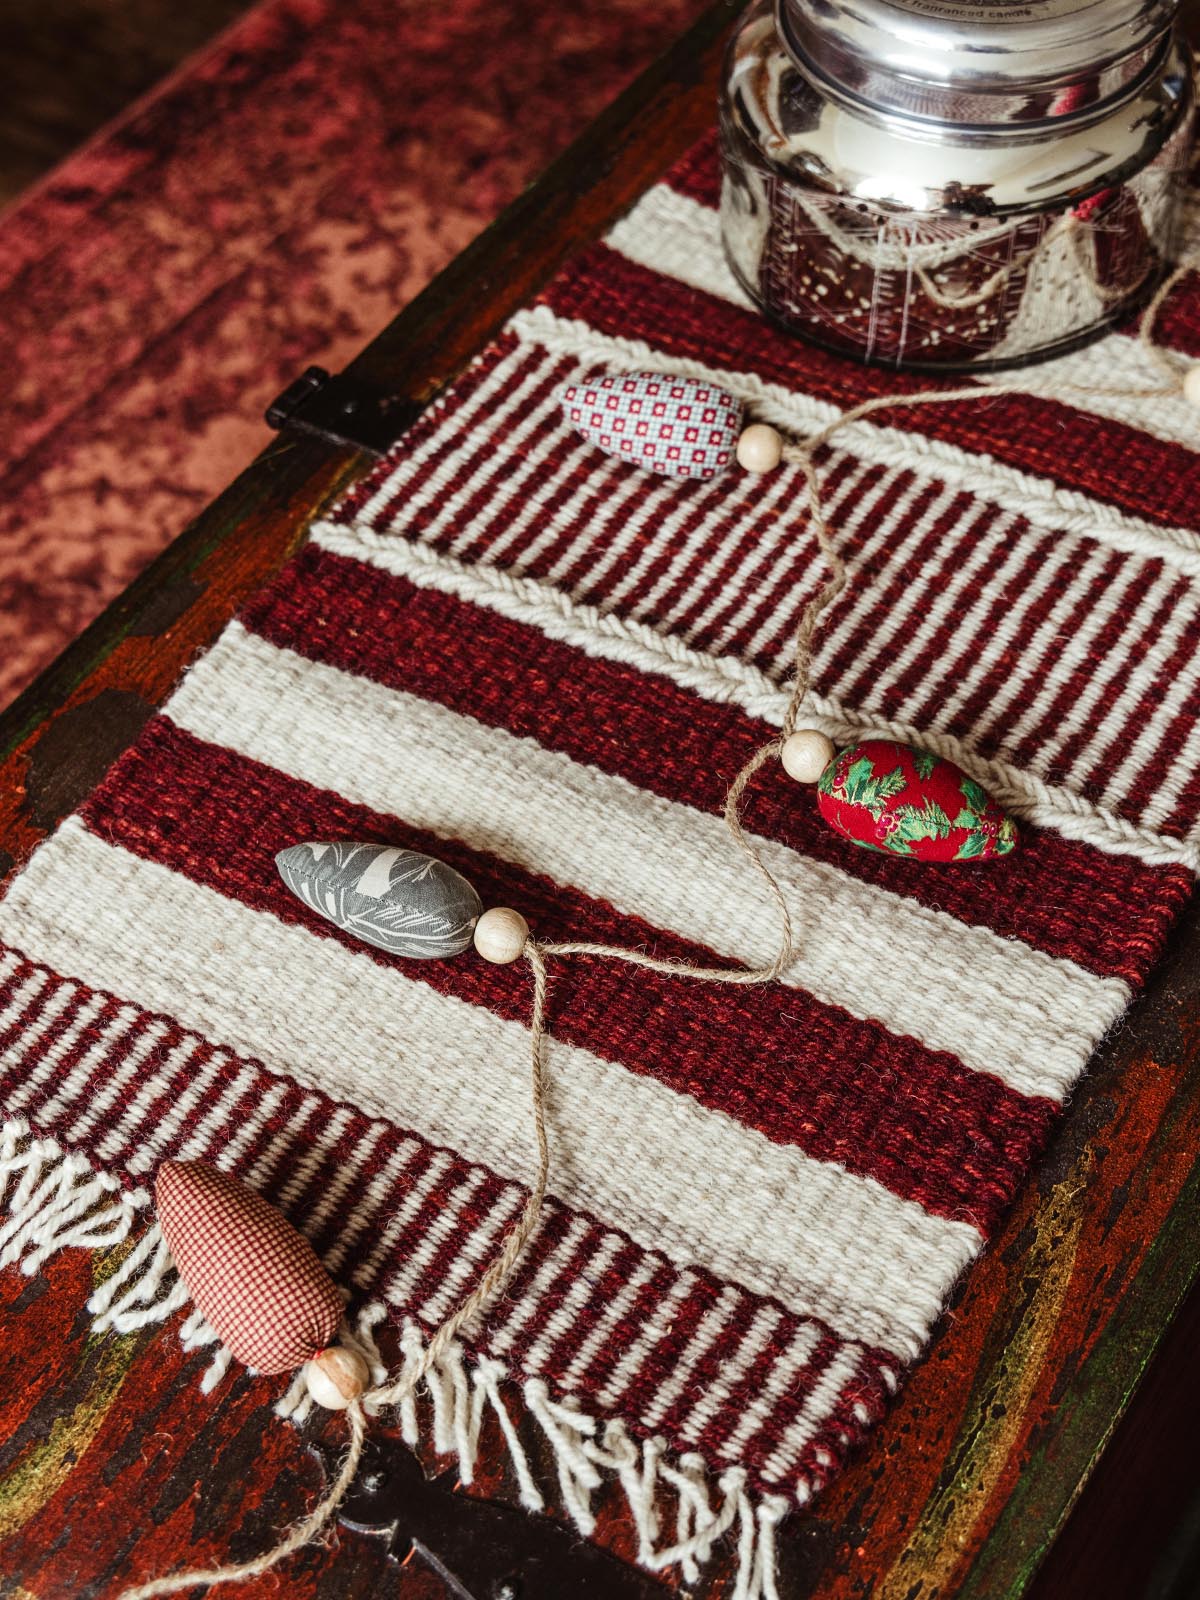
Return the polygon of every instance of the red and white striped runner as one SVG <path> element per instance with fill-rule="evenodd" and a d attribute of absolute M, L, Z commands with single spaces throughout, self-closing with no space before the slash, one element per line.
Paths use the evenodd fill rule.
<path fill-rule="evenodd" d="M 795 469 L 695 483 L 653 478 L 591 449 L 562 422 L 555 388 L 600 368 L 661 367 L 727 382 L 764 417 L 800 432 L 898 381 L 850 366 L 775 333 L 742 303 L 718 255 L 710 148 L 700 150 L 522 314 L 204 657 L 95 795 L 35 856 L 0 907 L 0 1105 L 136 1191 L 163 1157 L 207 1158 L 241 1174 L 289 1211 L 348 1285 L 429 1330 L 452 1308 L 519 1209 L 532 1162 L 523 1068 L 528 1000 L 524 971 L 471 960 L 407 964 L 353 944 L 288 896 L 271 864 L 278 848 L 306 838 L 378 839 L 434 852 L 467 874 L 488 903 L 517 905 L 544 938 L 596 938 L 692 958 L 764 962 L 777 938 L 770 898 L 730 847 L 719 816 L 726 784 L 782 713 L 791 629 L 820 578 Z M 919 1354 L 957 1277 L 986 1244 L 1094 1047 L 1151 967 L 1200 861 L 1200 510 L 1194 424 L 1175 402 L 1068 404 L 1062 388 L 1090 370 L 1141 370 L 1133 341 L 1119 336 L 1028 376 L 1029 392 L 858 424 L 825 463 L 830 517 L 852 575 L 821 636 L 812 711 L 829 730 L 906 729 L 964 761 L 1024 820 L 1022 848 L 991 868 L 931 867 L 858 851 L 822 826 L 808 797 L 776 772 L 757 780 L 747 814 L 794 909 L 801 952 L 781 985 L 723 990 L 580 959 L 555 973 L 551 1002 L 551 1204 L 512 1289 L 472 1342 L 470 1357 L 522 1380 L 542 1420 L 680 1459 L 695 1451 L 732 1492 L 804 1501 L 835 1472 Z M 1163 322 L 1176 348 L 1200 354 L 1200 296 L 1189 282 Z"/>

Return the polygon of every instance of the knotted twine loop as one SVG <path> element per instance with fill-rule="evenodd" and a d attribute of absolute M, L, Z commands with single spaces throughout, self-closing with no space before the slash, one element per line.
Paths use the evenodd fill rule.
<path fill-rule="evenodd" d="M 985 399 L 993 395 L 1030 391 L 1029 383 L 1009 382 L 873 397 L 847 410 L 811 436 L 785 443 L 781 459 L 799 467 L 805 480 L 809 526 L 829 575 L 801 615 L 794 638 L 791 686 L 779 733 L 760 746 L 738 772 L 726 792 L 722 815 L 735 844 L 767 884 L 780 916 L 780 944 L 773 961 L 758 967 L 725 968 L 651 956 L 640 951 L 585 941 L 541 942 L 529 937 L 522 952 L 534 979 L 530 1029 L 531 1096 L 537 1159 L 536 1175 L 520 1217 L 475 1286 L 431 1336 L 420 1359 L 393 1383 L 376 1386 L 346 1408 L 350 1438 L 336 1477 L 327 1494 L 266 1553 L 247 1562 L 174 1574 L 123 1590 L 119 1600 L 142 1600 L 258 1576 L 320 1536 L 333 1520 L 354 1479 L 365 1443 L 366 1407 L 394 1406 L 407 1398 L 461 1332 L 508 1285 L 524 1249 L 540 1222 L 550 1171 L 545 1085 L 547 980 L 546 957 L 586 956 L 619 961 L 650 971 L 715 983 L 754 985 L 775 981 L 791 966 L 796 954 L 792 920 L 784 891 L 758 845 L 742 824 L 741 808 L 749 783 L 763 766 L 780 755 L 786 738 L 796 730 L 810 685 L 819 620 L 849 581 L 846 563 L 836 549 L 825 512 L 817 456 L 842 429 L 880 411 Z M 1157 319 L 1172 291 L 1197 264 L 1187 261 L 1167 275 L 1139 318 L 1138 342 L 1168 381 L 1164 391 L 1061 384 L 1057 391 L 1127 398 L 1182 391 L 1184 373 L 1153 340 Z"/>

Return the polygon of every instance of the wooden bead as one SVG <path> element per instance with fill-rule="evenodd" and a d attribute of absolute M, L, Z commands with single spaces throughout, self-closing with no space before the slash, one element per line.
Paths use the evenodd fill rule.
<path fill-rule="evenodd" d="M 836 754 L 835 746 L 827 736 L 815 729 L 797 729 L 784 741 L 781 758 L 785 771 L 795 781 L 808 784 L 817 782 Z"/>
<path fill-rule="evenodd" d="M 479 955 L 493 964 L 507 964 L 517 960 L 521 955 L 529 936 L 529 927 L 524 917 L 512 908 L 496 907 L 486 910 L 480 917 L 474 929 L 474 946 Z"/>
<path fill-rule="evenodd" d="M 1200 361 L 1190 367 L 1184 375 L 1182 382 L 1182 392 L 1185 400 L 1196 409 L 1200 410 Z"/>
<path fill-rule="evenodd" d="M 736 449 L 737 460 L 742 467 L 748 471 L 761 474 L 770 472 L 777 468 L 782 458 L 783 442 L 782 436 L 771 426 L 762 423 L 749 426 L 740 435 Z"/>
<path fill-rule="evenodd" d="M 309 1395 L 318 1405 L 331 1410 L 345 1409 L 354 1400 L 360 1399 L 370 1382 L 370 1372 L 365 1359 L 357 1352 L 341 1346 L 332 1346 L 323 1350 L 308 1363 L 305 1372 L 305 1381 Z"/>

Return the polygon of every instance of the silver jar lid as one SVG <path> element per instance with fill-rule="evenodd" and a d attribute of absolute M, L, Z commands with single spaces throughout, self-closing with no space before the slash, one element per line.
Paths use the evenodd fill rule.
<path fill-rule="evenodd" d="M 777 0 L 779 30 L 797 64 L 843 95 L 881 111 L 977 127 L 1043 122 L 1063 117 L 1084 117 L 1138 82 L 1157 60 L 1177 9 L 1177 0 Z"/>

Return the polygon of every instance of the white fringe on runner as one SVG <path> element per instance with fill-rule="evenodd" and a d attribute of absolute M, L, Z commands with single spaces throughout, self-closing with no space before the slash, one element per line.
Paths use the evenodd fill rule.
<path fill-rule="evenodd" d="M 0 1266 L 19 1264 L 26 1275 L 31 1277 L 51 1255 L 68 1246 L 93 1250 L 115 1245 L 127 1237 L 138 1210 L 146 1205 L 149 1197 L 143 1189 L 127 1195 L 115 1179 L 96 1172 L 85 1156 L 66 1152 L 56 1141 L 34 1136 L 23 1118 L 6 1121 L 0 1129 L 0 1212 L 5 1219 L 0 1229 Z"/>
<path fill-rule="evenodd" d="M 723 1539 L 736 1539 L 737 1575 L 729 1600 L 778 1600 L 775 1529 L 793 1503 L 781 1495 L 751 1497 L 744 1468 L 727 1467 L 714 1482 L 700 1456 L 690 1453 L 672 1461 L 661 1437 L 638 1442 L 618 1419 L 604 1421 L 581 1410 L 575 1400 L 554 1400 L 545 1381 L 535 1378 L 522 1384 L 525 1407 L 551 1448 L 558 1479 L 558 1501 L 584 1537 L 595 1532 L 592 1496 L 606 1484 L 620 1483 L 636 1530 L 638 1564 L 655 1573 L 677 1565 L 686 1581 L 695 1582 Z M 144 1188 L 127 1193 L 111 1175 L 96 1173 L 88 1159 L 34 1133 L 22 1117 L 0 1124 L 0 1266 L 17 1264 L 30 1277 L 61 1248 L 106 1249 L 123 1243 L 147 1217 L 150 1196 Z M 518 1382 L 501 1362 L 489 1357 L 471 1358 L 455 1343 L 423 1378 L 430 1403 L 430 1439 L 437 1454 L 453 1457 L 463 1483 L 472 1483 L 484 1418 L 490 1411 L 498 1420 L 523 1507 L 539 1513 L 547 1504 L 500 1385 Z M 157 1224 L 151 1223 L 88 1301 L 95 1331 L 127 1334 L 165 1321 L 190 1303 Z M 199 1388 L 209 1394 L 224 1377 L 233 1358 L 194 1308 L 177 1328 L 184 1350 L 216 1346 Z M 362 1351 L 376 1384 L 388 1376 L 372 1331 L 388 1314 L 377 1301 L 364 1308 L 342 1338 Z M 301 1424 L 313 1408 L 299 1372 L 274 1409 L 279 1417 Z M 420 1414 L 413 1394 L 395 1408 L 403 1440 L 412 1448 L 421 1441 Z M 405 1322 L 399 1347 L 408 1370 L 419 1363 L 425 1344 L 417 1324 Z"/>

